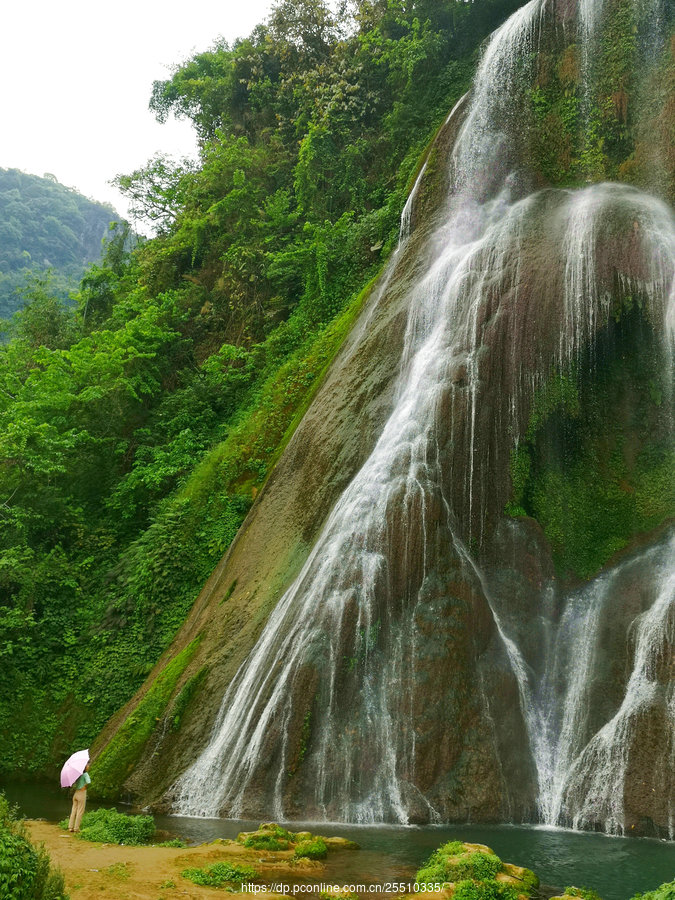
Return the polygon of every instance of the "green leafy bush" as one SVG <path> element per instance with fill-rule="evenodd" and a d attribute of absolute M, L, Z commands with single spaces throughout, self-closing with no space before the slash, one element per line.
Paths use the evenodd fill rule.
<path fill-rule="evenodd" d="M 305 858 L 317 860 L 325 858 L 328 852 L 326 843 L 319 837 L 316 837 L 311 840 L 301 841 L 295 846 L 294 858 Z"/>
<path fill-rule="evenodd" d="M 110 809 L 100 809 L 83 814 L 79 838 L 94 842 L 130 845 L 140 845 L 149 843 L 156 831 L 153 817 L 146 815 L 125 815 L 112 808 Z M 62 828 L 67 828 L 67 820 L 63 820 L 60 824 Z"/>
<path fill-rule="evenodd" d="M 18 818 L 15 810 L 9 806 L 4 795 L 0 794 L 0 900 L 68 900 L 63 876 L 60 870 L 53 868 L 44 846 L 36 847 L 30 842 L 24 825 Z"/>
<path fill-rule="evenodd" d="M 631 900 L 675 900 L 675 880 L 668 883 L 664 883 L 654 890 L 649 892 L 636 894 Z M 591 891 L 593 898 L 587 898 L 583 893 L 582 895 L 586 900 L 596 900 L 597 894 Z M 569 893 L 570 889 L 566 887 L 566 893 Z"/>
<path fill-rule="evenodd" d="M 453 900 L 518 900 L 519 892 L 513 885 L 501 883 L 491 878 L 485 881 L 463 880 L 457 884 L 453 896 Z"/>
<path fill-rule="evenodd" d="M 237 866 L 224 862 L 219 862 L 209 866 L 200 868 L 189 868 L 182 871 L 180 875 L 196 884 L 211 887 L 222 887 L 226 885 L 239 885 L 249 882 L 257 876 L 257 872 L 254 868 L 245 866 Z"/>

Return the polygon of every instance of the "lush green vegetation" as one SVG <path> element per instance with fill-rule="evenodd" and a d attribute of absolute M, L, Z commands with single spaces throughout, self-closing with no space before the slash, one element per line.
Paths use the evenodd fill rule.
<path fill-rule="evenodd" d="M 670 436 L 670 416 L 666 379 L 667 365 L 662 360 L 653 331 L 636 306 L 611 323 L 594 348 L 585 355 L 574 372 L 554 375 L 535 397 L 526 434 L 511 454 L 511 474 L 514 498 L 506 509 L 513 515 L 531 515 L 540 522 L 551 545 L 558 572 L 565 577 L 586 578 L 594 574 L 637 533 L 648 531 L 675 514 L 675 457 Z"/>
<path fill-rule="evenodd" d="M 322 859 L 326 857 L 328 850 L 327 845 L 321 837 L 315 837 L 310 840 L 299 841 L 295 846 L 293 855 L 297 858 L 318 859 Z"/>
<path fill-rule="evenodd" d="M 520 896 L 535 896 L 538 890 L 539 881 L 536 875 L 529 870 L 504 864 L 500 858 L 487 849 L 457 841 L 451 841 L 438 848 L 416 873 L 416 885 L 426 886 L 428 890 L 435 890 L 434 886 L 450 883 L 455 885 L 453 896 L 469 900 L 516 900 Z M 495 877 L 501 873 L 500 881 Z"/>
<path fill-rule="evenodd" d="M 0 318 L 9 318 L 23 303 L 25 292 L 30 292 L 32 282 L 50 272 L 50 290 L 62 298 L 67 297 L 69 290 L 76 288 L 88 265 L 100 259 L 102 240 L 107 237 L 110 223 L 120 218 L 111 207 L 87 199 L 76 191 L 61 184 L 51 174 L 41 178 L 13 169 L 0 169 Z"/>
<path fill-rule="evenodd" d="M 92 767 L 93 790 L 99 796 L 105 798 L 114 798 L 117 794 L 121 783 L 137 762 L 160 717 L 164 712 L 178 680 L 197 647 L 200 639 L 196 639 L 178 654 L 161 672 L 149 688 L 142 699 L 95 761 Z"/>
<path fill-rule="evenodd" d="M 628 180 L 675 201 L 673 134 L 675 114 L 667 99 L 675 84 L 675 55 L 672 42 L 675 14 L 671 5 L 659 24 L 660 38 L 645 30 L 646 26 L 632 0 L 613 0 L 603 6 L 602 14 L 604 21 L 591 62 L 576 43 L 567 42 L 561 48 L 559 35 L 549 35 L 536 59 L 536 72 L 529 96 L 532 125 L 528 133 L 529 153 L 542 179 L 550 184 L 575 186 L 589 181 Z M 651 49 L 651 60 L 645 63 L 646 47 Z"/>
<path fill-rule="evenodd" d="M 254 867 L 233 865 L 226 862 L 218 862 L 205 867 L 187 868 L 181 872 L 182 877 L 198 885 L 217 888 L 227 886 L 242 885 L 252 880 L 258 875 Z"/>
<path fill-rule="evenodd" d="M 143 845 L 149 843 L 155 834 L 156 829 L 153 817 L 149 815 L 128 815 L 120 813 L 113 808 L 107 809 L 102 808 L 89 812 L 85 812 L 82 818 L 80 831 L 76 836 L 81 839 L 93 842 L 133 845 Z M 68 820 L 64 819 L 59 824 L 63 830 L 68 829 Z"/>
<path fill-rule="evenodd" d="M 292 833 L 275 823 L 262 823 L 256 832 L 244 832 L 238 835 L 237 841 L 247 848 L 276 852 L 292 850 L 295 859 L 324 859 L 329 852 L 328 839 L 306 832 Z M 340 847 L 344 849 L 358 849 L 357 845 L 352 842 L 340 841 Z"/>
<path fill-rule="evenodd" d="M 201 139 L 200 164 L 178 164 L 161 157 L 118 181 L 139 211 L 156 224 L 157 237 L 131 250 L 123 227 L 111 234 L 103 261 L 88 269 L 72 307 L 61 304 L 49 283 L 39 282 L 29 291 L 29 304 L 12 322 L 12 340 L 0 349 L 0 734 L 3 772 L 51 771 L 74 748 L 88 745 L 109 717 L 137 690 L 180 626 L 204 581 L 226 549 L 367 296 L 368 286 L 396 241 L 399 214 L 422 150 L 470 81 L 480 41 L 519 4 L 517 0 L 414 0 L 359 0 L 338 23 L 322 0 L 281 1 L 266 24 L 232 47 L 220 44 L 176 69 L 170 80 L 155 85 L 151 103 L 159 118 L 175 113 L 191 119 Z M 141 754 L 154 718 L 167 712 L 178 729 L 195 689 L 179 688 L 178 671 L 155 684 L 138 713 L 138 733 L 128 749 L 119 742 L 94 771 L 99 788 L 112 797 L 131 760 Z"/>
<path fill-rule="evenodd" d="M 0 793 L 0 900 L 68 900 L 62 873 L 51 866 L 49 857 L 43 846 L 35 847 L 29 839 L 25 827 L 14 809 L 10 807 L 4 795 Z"/>
<path fill-rule="evenodd" d="M 631 900 L 675 900 L 675 880 L 668 883 L 664 883 L 654 890 L 644 893 L 637 893 Z"/>

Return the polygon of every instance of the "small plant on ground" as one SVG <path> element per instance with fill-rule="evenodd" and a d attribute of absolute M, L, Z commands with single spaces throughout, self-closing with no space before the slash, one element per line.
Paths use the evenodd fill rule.
<path fill-rule="evenodd" d="M 237 866 L 224 862 L 219 862 L 206 867 L 185 869 L 181 873 L 182 877 L 198 885 L 212 887 L 223 887 L 227 885 L 241 885 L 249 882 L 257 876 L 257 872 L 254 868 L 245 866 Z"/>
<path fill-rule="evenodd" d="M 129 878 L 131 873 L 126 862 L 117 862 L 107 867 L 105 871 L 109 875 L 120 880 L 125 880 Z"/>
<path fill-rule="evenodd" d="M 262 823 L 256 832 L 248 833 L 240 833 L 237 838 L 238 842 L 242 843 L 245 847 L 258 850 L 275 851 L 280 851 L 289 850 L 296 840 L 296 836 L 275 823 Z"/>

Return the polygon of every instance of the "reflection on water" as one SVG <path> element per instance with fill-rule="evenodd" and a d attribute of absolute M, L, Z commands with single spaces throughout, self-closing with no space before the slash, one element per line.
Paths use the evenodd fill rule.
<path fill-rule="evenodd" d="M 604 835 L 531 827 L 496 825 L 469 825 L 416 827 L 335 825 L 304 823 L 293 823 L 290 830 L 314 830 L 327 835 L 339 835 L 357 841 L 363 850 L 357 854 L 343 853 L 335 860 L 336 870 L 323 873 L 323 879 L 338 878 L 340 883 L 355 881 L 374 883 L 408 879 L 434 849 L 443 842 L 457 839 L 488 844 L 504 860 L 529 867 L 537 873 L 544 884 L 560 888 L 571 884 L 594 888 L 604 900 L 627 900 L 639 891 L 647 891 L 675 878 L 675 844 L 653 840 L 609 837 Z M 11 802 L 16 803 L 26 816 L 56 821 L 67 816 L 70 809 L 69 793 L 49 784 L 0 784 Z M 239 832 L 256 828 L 259 822 L 155 816 L 156 825 L 197 843 L 222 838 L 234 838 Z M 90 810 L 100 805 L 90 800 Z M 129 807 L 117 806 L 125 812 Z"/>

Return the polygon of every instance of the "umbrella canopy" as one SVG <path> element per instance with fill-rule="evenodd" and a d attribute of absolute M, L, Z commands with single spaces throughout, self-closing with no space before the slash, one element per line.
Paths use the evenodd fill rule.
<path fill-rule="evenodd" d="M 78 778 L 82 775 L 89 760 L 89 750 L 85 749 L 77 752 L 71 755 L 64 765 L 61 771 L 60 782 L 62 787 L 69 787 L 73 785 Z"/>

